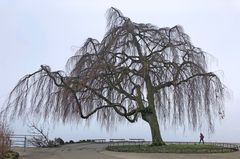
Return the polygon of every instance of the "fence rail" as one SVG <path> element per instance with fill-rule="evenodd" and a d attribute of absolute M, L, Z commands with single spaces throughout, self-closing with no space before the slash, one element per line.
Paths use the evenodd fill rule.
<path fill-rule="evenodd" d="M 107 143 L 109 147 L 110 146 L 129 145 L 149 145 L 153 142 L 149 141 L 144 140 L 146 139 L 135 138 L 131 138 L 127 140 L 123 138 L 112 138 L 107 141 L 107 139 L 99 138 L 95 139 L 90 140 L 93 141 L 95 143 Z M 30 141 L 32 137 L 37 136 L 39 135 L 13 135 L 11 136 L 10 137 L 10 143 L 11 147 L 23 147 L 25 152 L 27 147 L 31 147 L 34 145 L 31 145 Z M 229 143 L 217 142 L 205 142 L 205 144 L 211 145 L 222 146 L 222 147 L 231 149 L 235 150 L 239 150 L 240 146 L 240 144 Z M 197 142 L 192 142 L 174 141 L 167 141 L 166 144 L 200 144 Z"/>
<path fill-rule="evenodd" d="M 239 145 L 238 144 L 230 143 L 216 142 L 205 142 L 205 144 L 212 145 L 221 146 L 227 148 L 232 148 L 239 149 Z M 165 143 L 169 144 L 199 144 L 199 142 L 180 142 L 179 142 L 170 141 Z"/>
<path fill-rule="evenodd" d="M 30 141 L 33 137 L 40 136 L 38 135 L 29 135 L 15 134 L 17 135 L 13 135 L 9 137 L 10 139 L 10 144 L 11 148 L 16 147 L 22 147 L 24 148 L 24 152 L 25 151 L 27 147 L 33 147 L 33 146 Z"/>
<path fill-rule="evenodd" d="M 106 139 L 94 139 L 92 140 L 96 143 L 105 143 L 106 141 Z"/>

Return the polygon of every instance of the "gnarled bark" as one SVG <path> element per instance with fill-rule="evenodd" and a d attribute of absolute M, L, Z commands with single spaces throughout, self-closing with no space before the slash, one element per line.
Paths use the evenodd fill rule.
<path fill-rule="evenodd" d="M 159 124 L 157 118 L 156 112 L 152 113 L 154 112 L 145 112 L 140 114 L 142 114 L 142 119 L 148 123 L 150 127 L 152 139 L 152 145 L 155 146 L 160 146 L 165 145 L 165 143 L 162 138 L 161 136 Z"/>

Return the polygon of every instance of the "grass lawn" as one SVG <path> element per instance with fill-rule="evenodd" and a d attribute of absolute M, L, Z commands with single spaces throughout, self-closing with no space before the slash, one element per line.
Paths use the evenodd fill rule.
<path fill-rule="evenodd" d="M 107 147 L 107 150 L 111 151 L 122 152 L 128 152 L 147 153 L 219 153 L 232 152 L 236 150 L 234 150 L 229 148 L 225 148 L 221 146 L 202 144 L 168 144 L 170 145 L 159 146 L 141 145 L 127 145 L 115 146 L 111 146 Z"/>

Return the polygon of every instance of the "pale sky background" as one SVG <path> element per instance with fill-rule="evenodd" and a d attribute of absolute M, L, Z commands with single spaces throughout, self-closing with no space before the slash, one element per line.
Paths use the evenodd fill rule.
<path fill-rule="evenodd" d="M 20 78 L 27 74 L 37 70 L 42 63 L 51 66 L 52 70 L 56 70 L 65 69 L 65 64 L 68 58 L 74 54 L 76 49 L 80 47 L 88 37 L 92 37 L 101 40 L 106 30 L 106 10 L 112 6 L 121 10 L 125 16 L 130 17 L 133 21 L 143 23 L 151 23 L 160 27 L 172 27 L 177 24 L 182 25 L 185 31 L 191 38 L 194 45 L 201 48 L 215 57 L 211 64 L 211 71 L 216 71 L 220 76 L 222 80 L 229 89 L 232 95 L 231 99 L 226 102 L 226 118 L 220 122 L 216 121 L 216 128 L 215 133 L 209 134 L 203 129 L 207 141 L 240 142 L 240 128 L 239 124 L 240 120 L 240 86 L 239 82 L 240 78 L 240 30 L 240 0 L 149 0 L 145 1 L 135 0 L 0 0 L 0 71 L 1 75 L 0 82 L 0 105 L 2 105 L 8 94 Z M 91 138 L 140 138 L 151 139 L 150 130 L 147 124 L 141 121 L 136 124 L 127 124 L 121 125 L 115 130 L 107 132 L 93 121 L 88 128 L 83 124 L 79 124 L 73 123 L 64 125 L 60 123 L 54 127 L 50 126 L 50 137 L 61 137 L 66 140 L 72 139 L 77 140 Z M 190 130 L 175 129 L 170 126 L 165 129 L 161 127 L 163 138 L 164 140 L 191 141 L 198 140 L 199 131 L 193 132 Z M 16 134 L 24 134 L 28 133 L 26 128 L 19 119 L 10 123 Z"/>

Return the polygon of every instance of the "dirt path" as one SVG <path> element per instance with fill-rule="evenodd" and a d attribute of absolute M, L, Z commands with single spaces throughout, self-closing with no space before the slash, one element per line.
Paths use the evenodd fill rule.
<path fill-rule="evenodd" d="M 61 147 L 55 148 L 41 148 L 43 149 L 35 148 L 28 148 L 25 153 L 24 151 L 19 149 L 16 151 L 20 152 L 20 159 L 240 159 L 240 151 L 232 153 L 227 153 L 205 154 L 180 154 L 158 153 L 123 153 L 106 151 L 104 150 L 107 145 L 105 144 L 73 144 L 69 145 L 65 145 Z"/>
<path fill-rule="evenodd" d="M 65 145 L 60 147 L 54 148 L 28 148 L 24 153 L 23 149 L 16 149 L 20 154 L 20 158 L 18 159 L 120 159 L 120 158 L 112 156 L 107 155 L 102 153 L 107 145 L 105 144 L 72 144 L 68 145 Z"/>

